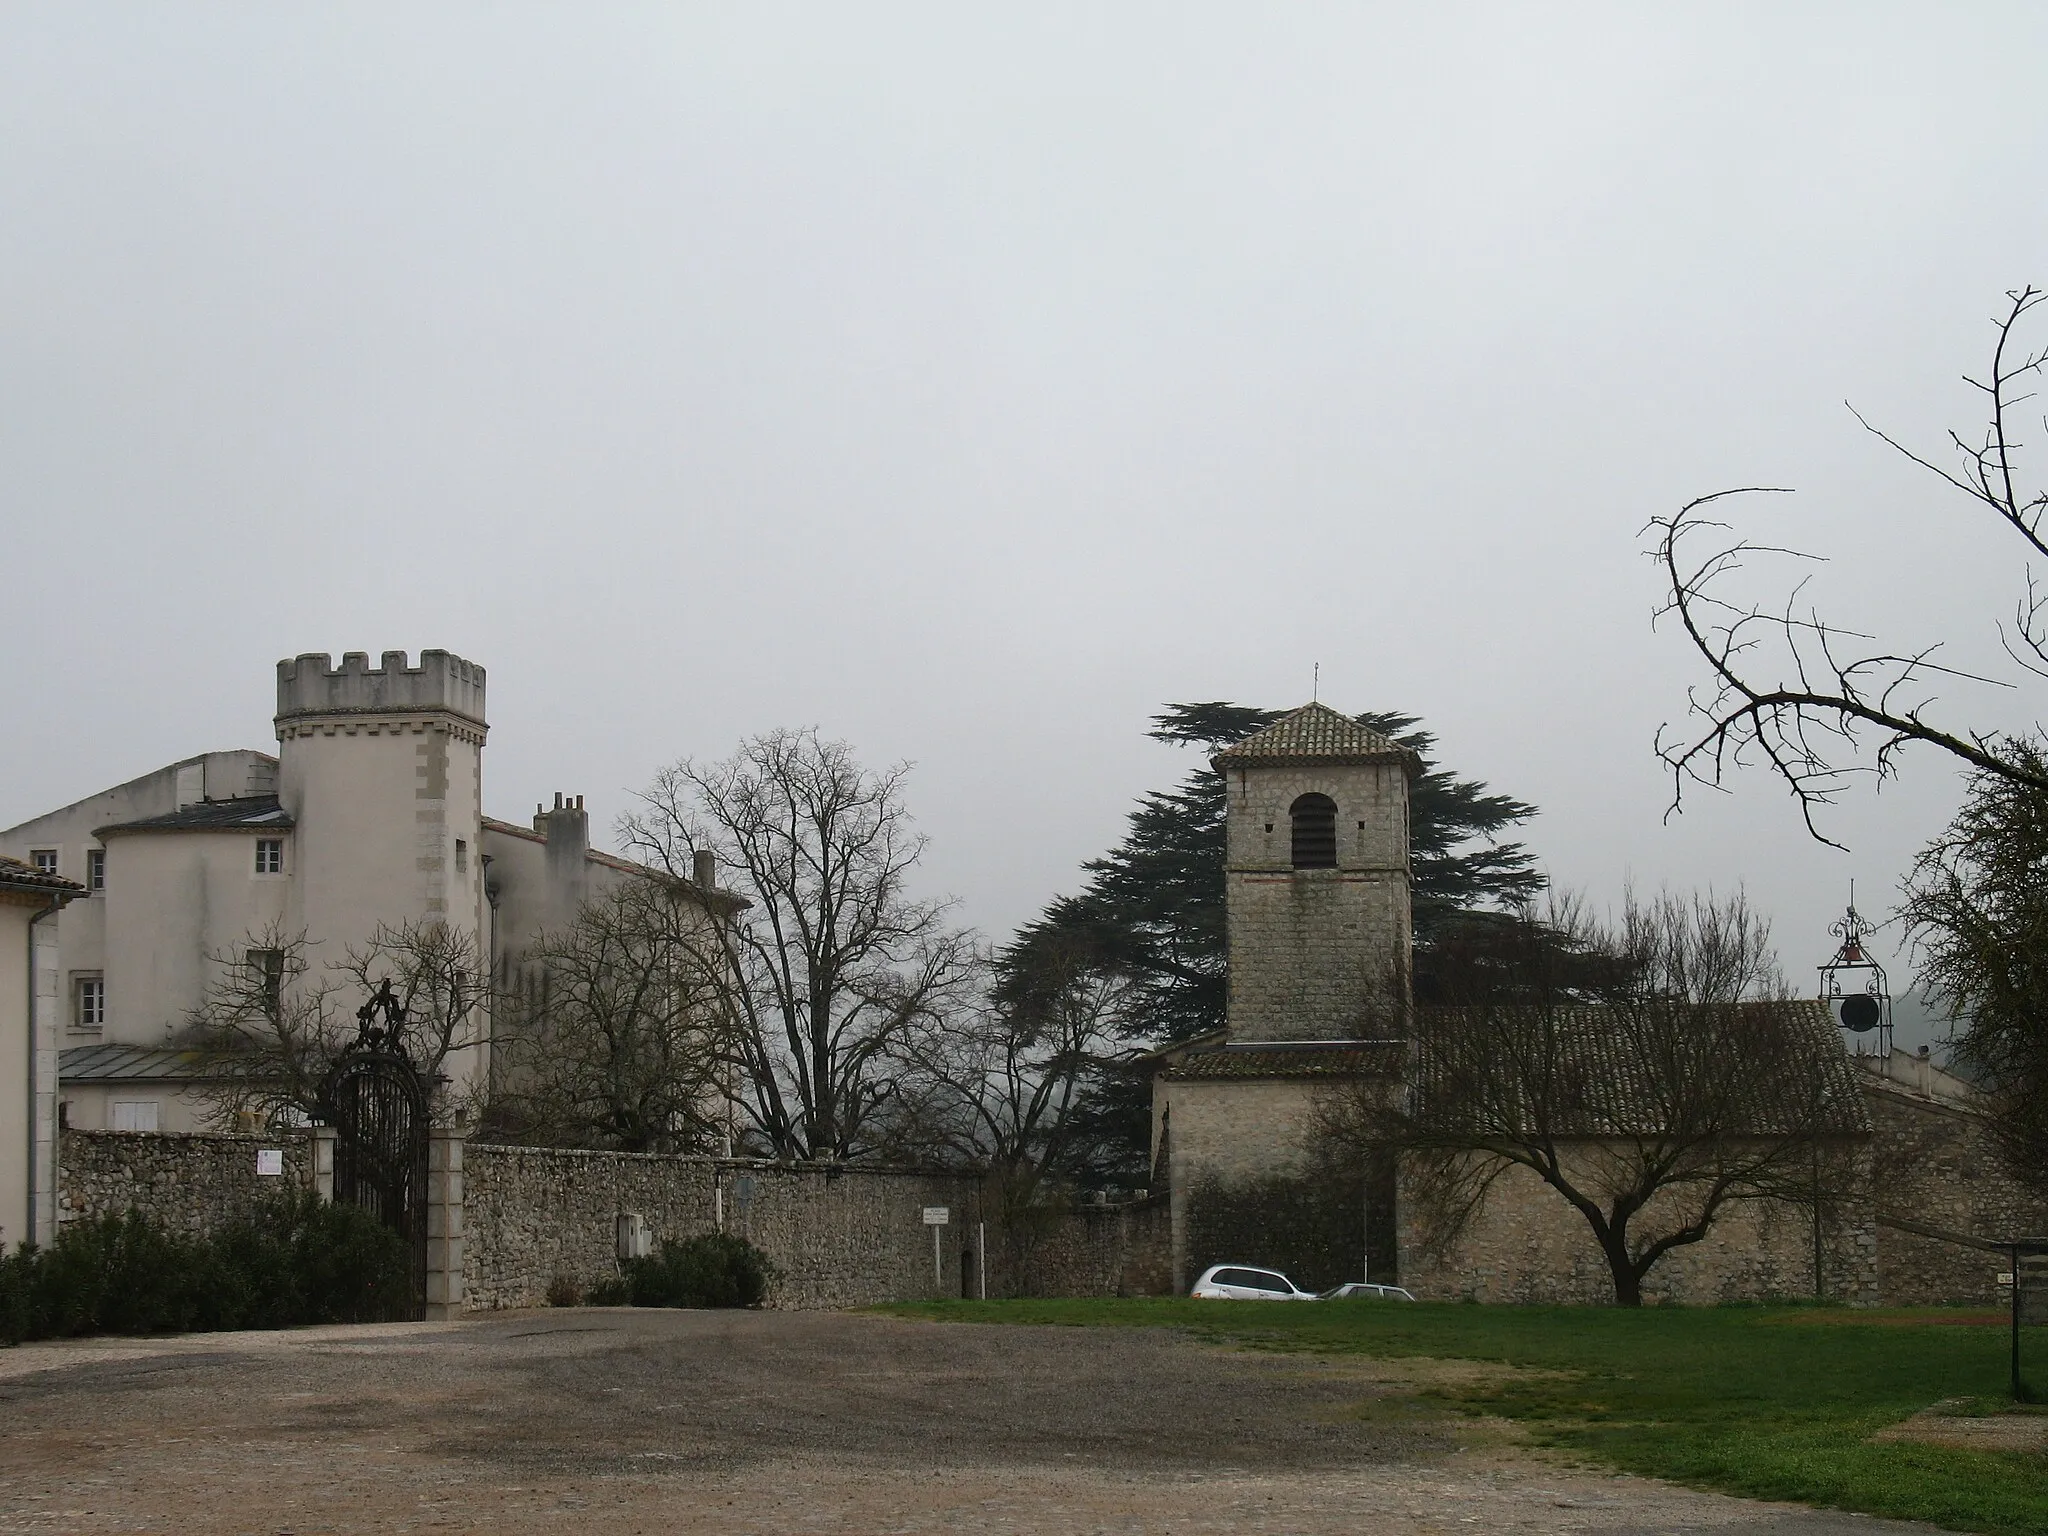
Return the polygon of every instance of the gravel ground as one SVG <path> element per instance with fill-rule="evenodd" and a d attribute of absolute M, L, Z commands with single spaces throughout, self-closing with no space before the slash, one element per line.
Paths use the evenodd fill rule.
<path fill-rule="evenodd" d="M 1105 1533 L 1713 1532 L 1736 1536 L 1871 1536 L 1927 1529 L 1754 1503 L 1554 1467 L 1504 1444 L 1457 1444 L 1450 1427 L 1400 1404 L 1401 1367 L 1246 1354 L 1188 1342 L 1165 1332 L 942 1325 L 854 1315 L 587 1310 L 500 1314 L 474 1322 L 27 1346 L 0 1354 L 0 1532 L 263 1533 L 390 1531 L 732 1533 L 736 1536 L 880 1532 Z"/>

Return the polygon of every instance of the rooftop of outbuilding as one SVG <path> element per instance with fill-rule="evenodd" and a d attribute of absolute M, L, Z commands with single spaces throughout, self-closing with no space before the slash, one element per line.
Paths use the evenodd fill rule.
<path fill-rule="evenodd" d="M 225 1077 L 221 1059 L 203 1050 L 116 1044 L 99 1044 L 67 1048 L 59 1052 L 59 1079 L 64 1084 L 118 1081 L 201 1081 Z"/>
<path fill-rule="evenodd" d="M 211 801 L 201 801 L 168 813 L 96 829 L 95 836 L 104 837 L 117 834 L 184 831 L 288 830 L 296 824 L 274 795 Z"/>
<path fill-rule="evenodd" d="M 44 892 L 56 895 L 84 895 L 84 887 L 76 882 L 40 870 L 31 864 L 0 854 L 0 889 L 15 891 Z"/>
<path fill-rule="evenodd" d="M 1167 1066 L 1165 1075 L 1174 1080 L 1221 1080 L 1331 1078 L 1390 1075 L 1400 1072 L 1405 1044 L 1398 1040 L 1354 1040 L 1346 1041 L 1236 1042 L 1190 1051 Z"/>

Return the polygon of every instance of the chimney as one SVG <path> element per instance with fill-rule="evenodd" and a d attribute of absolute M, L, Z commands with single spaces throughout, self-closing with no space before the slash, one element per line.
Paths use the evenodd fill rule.
<path fill-rule="evenodd" d="M 588 816 L 579 796 L 572 799 L 557 792 L 553 809 L 536 815 L 536 829 L 545 833 L 549 926 L 560 926 L 573 919 L 588 895 L 587 859 L 590 847 Z"/>
<path fill-rule="evenodd" d="M 715 889 L 717 877 L 717 861 L 715 853 L 707 849 L 696 849 L 693 854 L 693 880 L 696 885 L 705 890 Z"/>

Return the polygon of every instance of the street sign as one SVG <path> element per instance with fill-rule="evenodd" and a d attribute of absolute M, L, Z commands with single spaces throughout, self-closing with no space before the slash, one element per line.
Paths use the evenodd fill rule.
<path fill-rule="evenodd" d="M 923 1208 L 923 1223 L 934 1227 L 946 1225 L 950 1222 L 950 1208 L 945 1206 L 928 1206 Z"/>

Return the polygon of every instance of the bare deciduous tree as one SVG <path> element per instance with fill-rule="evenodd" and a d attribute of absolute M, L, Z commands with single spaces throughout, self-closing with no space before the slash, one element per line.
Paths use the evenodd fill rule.
<path fill-rule="evenodd" d="M 1751 487 L 1706 495 L 1647 525 L 1667 589 L 1659 617 L 1673 618 L 1708 668 L 1709 680 L 1687 695 L 1696 728 L 1660 731 L 1657 747 L 1673 778 L 1673 810 L 1680 809 L 1688 784 L 1720 787 L 1730 769 L 1760 759 L 1789 786 L 1813 835 L 1828 842 L 1814 818 L 1858 774 L 1889 776 L 1900 751 L 1915 742 L 1939 749 L 1980 772 L 2048 791 L 2048 781 L 2004 732 L 1939 723 L 1932 714 L 1937 686 L 1957 679 L 2014 687 L 2014 683 L 1941 664 L 1939 642 L 1898 650 L 1830 620 L 1807 604 L 1803 579 L 1781 601 L 1766 606 L 1729 594 L 1729 587 L 1749 564 L 1776 556 L 1811 563 L 1813 556 L 1741 539 L 1713 513 L 1733 497 L 1783 492 L 1781 487 Z M 2008 293 L 1987 377 L 1966 380 L 1986 397 L 1989 420 L 1980 439 L 1948 434 L 1959 466 L 1945 468 L 1856 417 L 1866 429 L 1987 513 L 2019 540 L 2023 582 L 2008 622 L 1995 626 L 2005 656 L 2030 678 L 2048 678 L 2048 603 L 2031 562 L 2048 557 L 2042 521 L 2048 493 L 2027 488 L 2020 463 L 2019 413 L 2031 396 L 2024 390 L 2048 363 L 2048 349 L 2027 349 L 2018 339 L 2023 323 L 2048 296 L 2031 286 Z"/>
<path fill-rule="evenodd" d="M 975 1006 L 951 1009 L 906 1041 L 906 1097 L 912 1109 L 901 1135 L 910 1148 L 967 1158 L 990 1171 L 1008 1216 L 1015 1216 L 1042 1200 L 1049 1181 L 1059 1179 L 1083 1125 L 1086 1096 L 1098 1073 L 1128 1061 L 1135 984 L 1130 977 L 1104 968 L 1090 947 L 1076 943 L 1041 942 L 1028 949 L 1021 969 L 1015 952 L 991 962 L 993 981 Z"/>
<path fill-rule="evenodd" d="M 694 1151 L 715 1148 L 721 1130 L 724 990 L 704 969 L 717 950 L 704 939 L 712 919 L 692 896 L 674 883 L 634 879 L 593 897 L 567 929 L 546 935 L 528 952 L 519 990 L 500 1001 L 509 1025 L 498 1032 L 506 1092 L 492 1105 L 492 1117 L 525 1141 L 562 1145 L 612 1147 L 631 1152 Z"/>
<path fill-rule="evenodd" d="M 1526 924 L 1535 977 L 1502 987 L 1496 970 L 1482 990 L 1416 1011 L 1406 1092 L 1368 1083 L 1330 1096 L 1321 1107 L 1322 1130 L 1341 1144 L 1400 1155 L 1406 1192 L 1435 1245 L 1446 1246 L 1464 1230 L 1501 1176 L 1519 1167 L 1543 1181 L 1584 1218 L 1609 1267 L 1618 1304 L 1640 1305 L 1644 1278 L 1668 1252 L 1702 1240 L 1732 1204 L 1759 1199 L 1788 1199 L 1819 1207 L 1839 1184 L 1842 1136 L 1861 1122 L 1839 1045 L 1811 1005 L 1786 1001 L 1768 945 L 1768 926 L 1740 900 L 1665 898 L 1628 905 L 1617 933 L 1588 932 L 1568 904 Z M 1603 975 L 1635 978 L 1592 1004 L 1577 990 L 1550 987 L 1560 931 L 1615 958 Z"/>
<path fill-rule="evenodd" d="M 404 1048 L 432 1086 L 436 1118 L 459 1119 L 474 1111 L 481 1084 L 451 1095 L 444 1077 L 452 1056 L 484 1047 L 487 992 L 476 937 L 437 920 L 379 924 L 370 941 L 315 969 L 314 941 L 277 923 L 252 933 L 237 950 L 208 955 L 215 972 L 200 1003 L 187 1018 L 186 1038 L 211 1052 L 221 1085 L 215 1116 L 230 1123 L 243 1113 L 318 1115 L 321 1086 L 331 1067 L 356 1036 L 355 1010 L 388 978 L 407 1012 Z"/>
<path fill-rule="evenodd" d="M 340 1013 L 332 980 L 315 972 L 310 956 L 312 946 L 305 933 L 274 923 L 248 934 L 240 950 L 208 953 L 213 973 L 201 1003 L 186 1017 L 187 1042 L 209 1052 L 217 1088 L 212 1105 L 213 1119 L 229 1127 L 249 1113 L 268 1121 L 281 1114 L 310 1116 L 316 1112 L 320 1084 L 349 1037 L 353 1024 Z"/>
<path fill-rule="evenodd" d="M 686 759 L 663 771 L 623 827 L 634 852 L 678 878 L 690 877 L 698 850 L 713 853 L 753 908 L 709 931 L 720 962 L 703 967 L 723 987 L 752 1139 L 778 1157 L 846 1158 L 870 1149 L 880 1112 L 895 1094 L 899 1051 L 907 1036 L 950 1006 L 972 969 L 968 936 L 947 927 L 947 905 L 914 898 L 908 882 L 925 845 L 901 801 L 905 764 L 876 773 L 862 769 L 848 746 L 806 730 L 778 730 L 749 740 L 730 758 L 706 765 Z"/>
<path fill-rule="evenodd" d="M 2048 1194 L 2048 880 L 2048 793 L 2000 775 L 1980 772 L 1947 830 L 1921 853 L 1907 882 L 1902 913 L 1919 950 L 1924 981 L 1956 1021 L 1952 1042 L 1957 1058 L 1975 1071 L 1990 1100 L 1987 1123 L 2001 1144 L 2007 1163 L 2017 1177 Z M 2038 741 L 2015 741 L 2008 750 L 2033 772 L 2048 775 L 2048 750 Z"/>

